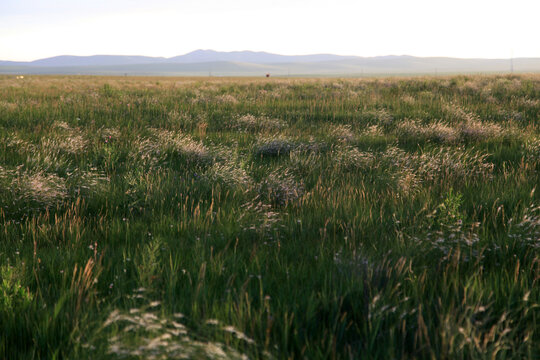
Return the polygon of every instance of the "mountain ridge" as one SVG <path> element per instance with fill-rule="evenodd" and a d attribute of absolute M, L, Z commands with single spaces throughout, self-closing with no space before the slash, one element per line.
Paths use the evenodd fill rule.
<path fill-rule="evenodd" d="M 239 76 L 259 76 L 268 73 L 279 76 L 292 75 L 308 75 L 323 76 L 385 74 L 391 75 L 400 74 L 443 74 L 497 72 L 540 72 L 540 58 L 492 59 L 471 58 L 467 59 L 444 57 L 418 57 L 407 55 L 391 55 L 371 57 L 347 56 L 328 54 L 296 55 L 282 55 L 265 52 L 247 51 L 223 52 L 199 49 L 186 54 L 169 58 L 127 55 L 101 55 L 83 56 L 63 55 L 26 62 L 0 61 L 0 73 L 7 74 L 73 74 L 96 75 L 188 75 Z"/>
<path fill-rule="evenodd" d="M 284 55 L 265 52 L 259 52 L 246 50 L 240 51 L 223 52 L 212 50 L 199 49 L 188 53 L 168 58 L 164 57 L 156 57 L 133 55 L 92 55 L 86 56 L 62 55 L 29 61 L 10 61 L 0 60 L 0 65 L 27 66 L 95 66 L 136 64 L 157 63 L 197 63 L 206 62 L 229 61 L 256 63 L 308 62 L 337 60 L 359 58 L 355 56 L 346 56 L 330 54 L 290 55 Z"/>

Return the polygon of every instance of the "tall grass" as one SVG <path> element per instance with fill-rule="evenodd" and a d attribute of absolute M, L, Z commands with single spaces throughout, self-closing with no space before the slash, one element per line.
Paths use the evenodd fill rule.
<path fill-rule="evenodd" d="M 540 77 L 533 75 L 376 79 L 237 79 L 90 77 L 1 76 L 0 85 L 0 358 L 14 359 L 185 358 L 321 358 L 536 358 L 540 356 L 540 199 L 537 187 L 540 182 Z"/>

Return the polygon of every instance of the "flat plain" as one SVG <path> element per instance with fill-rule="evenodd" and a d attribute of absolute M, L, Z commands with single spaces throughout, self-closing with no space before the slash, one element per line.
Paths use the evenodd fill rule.
<path fill-rule="evenodd" d="M 471 76 L 345 79 L 215 78 L 42 76 L 0 76 L 0 359 L 172 359 L 195 358 L 222 359 L 316 359 L 391 358 L 468 359 L 539 358 L 540 351 L 540 75 Z"/>

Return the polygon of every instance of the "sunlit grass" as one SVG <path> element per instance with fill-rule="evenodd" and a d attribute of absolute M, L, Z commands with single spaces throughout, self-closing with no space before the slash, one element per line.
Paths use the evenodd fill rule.
<path fill-rule="evenodd" d="M 181 358 L 299 358 L 316 359 L 339 358 L 537 358 L 540 354 L 540 194 L 540 77 L 533 75 L 363 79 L 271 79 L 0 76 L 0 358 L 14 359 Z"/>

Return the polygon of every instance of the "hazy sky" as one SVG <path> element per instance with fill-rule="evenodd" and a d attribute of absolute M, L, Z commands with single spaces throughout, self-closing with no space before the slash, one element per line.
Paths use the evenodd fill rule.
<path fill-rule="evenodd" d="M 332 53 L 346 55 L 372 56 L 393 54 L 402 55 L 507 58 L 512 57 L 540 57 L 540 0 L 369 0 L 259 0 L 0 0 L 0 60 L 31 60 L 58 55 L 82 55 L 105 54 L 162 56 L 169 57 L 186 53 L 196 49 L 213 49 L 223 51 L 244 50 L 265 51 L 284 54 Z"/>

